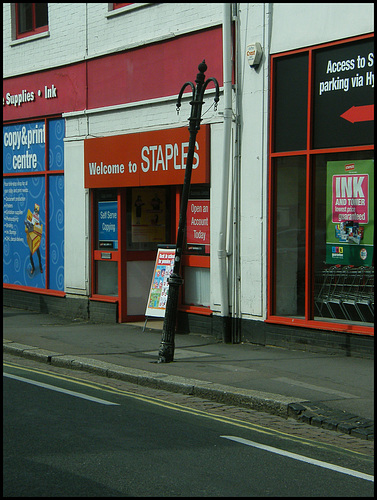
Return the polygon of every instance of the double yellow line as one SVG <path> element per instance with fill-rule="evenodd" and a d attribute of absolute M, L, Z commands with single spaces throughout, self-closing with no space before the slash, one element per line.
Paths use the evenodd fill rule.
<path fill-rule="evenodd" d="M 144 402 L 160 406 L 165 408 L 211 419 L 216 421 L 263 434 L 276 437 L 293 442 L 307 445 L 319 449 L 330 451 L 335 451 L 339 453 L 371 459 L 371 457 L 359 452 L 345 449 L 336 445 L 323 443 L 293 435 L 256 424 L 247 422 L 231 417 L 215 415 L 205 411 L 191 408 L 175 403 L 165 401 L 159 398 L 138 394 L 125 390 L 116 388 L 95 382 L 90 382 L 76 377 L 61 375 L 44 370 L 27 367 L 23 367 L 13 363 L 8 362 L 4 362 L 3 366 L 11 369 L 21 370 L 25 372 L 33 373 L 46 376 L 54 379 L 72 383 L 85 387 L 105 392 L 109 394 L 113 394 L 131 398 Z"/>

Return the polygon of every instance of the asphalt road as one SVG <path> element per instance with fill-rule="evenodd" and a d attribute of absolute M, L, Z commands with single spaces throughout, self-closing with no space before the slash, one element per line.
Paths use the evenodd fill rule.
<path fill-rule="evenodd" d="M 4 497 L 22 496 L 302 496 L 374 496 L 373 461 L 362 455 L 319 443 L 315 444 L 258 426 L 243 425 L 238 421 L 226 420 L 204 412 L 165 402 L 158 398 L 148 397 L 59 374 L 17 365 L 13 362 L 4 364 L 3 405 L 3 492 Z"/>

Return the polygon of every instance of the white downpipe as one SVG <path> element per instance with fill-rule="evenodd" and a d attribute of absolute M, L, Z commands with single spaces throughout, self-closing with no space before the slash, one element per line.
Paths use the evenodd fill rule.
<path fill-rule="evenodd" d="M 218 246 L 220 294 L 221 298 L 221 317 L 225 318 L 229 317 L 229 295 L 228 286 L 227 255 L 226 241 L 227 233 L 229 179 L 230 148 L 231 144 L 232 112 L 232 37 L 231 33 L 232 11 L 232 3 L 223 3 L 223 22 L 222 26 L 223 34 L 223 59 L 224 117 L 223 140 L 223 152 L 220 207 L 220 222 Z"/>

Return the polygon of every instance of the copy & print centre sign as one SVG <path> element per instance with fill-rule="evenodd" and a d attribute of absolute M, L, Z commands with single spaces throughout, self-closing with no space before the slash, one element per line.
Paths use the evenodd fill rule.
<path fill-rule="evenodd" d="M 183 184 L 187 161 L 189 132 L 186 127 L 181 128 L 91 139 L 84 140 L 84 182 L 86 188 L 123 187 L 128 186 L 147 186 Z M 191 183 L 209 183 L 209 126 L 202 126 L 197 135 L 195 146 Z"/>

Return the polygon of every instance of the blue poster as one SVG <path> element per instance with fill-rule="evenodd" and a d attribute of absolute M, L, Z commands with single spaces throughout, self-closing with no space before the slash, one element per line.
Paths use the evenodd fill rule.
<path fill-rule="evenodd" d="M 49 289 L 63 291 L 64 289 L 64 175 L 53 175 L 49 177 L 49 239 L 50 243 L 49 248 Z"/>
<path fill-rule="evenodd" d="M 48 125 L 49 135 L 49 171 L 62 170 L 64 169 L 64 145 L 63 141 L 65 134 L 65 123 L 64 119 L 55 119 L 49 121 Z"/>
<path fill-rule="evenodd" d="M 98 243 L 100 249 L 118 249 L 118 238 L 117 205 L 117 201 L 113 201 L 109 202 L 98 202 Z"/>
<path fill-rule="evenodd" d="M 3 283 L 31 287 L 64 291 L 64 147 L 65 123 L 64 119 L 59 118 L 46 121 L 48 130 L 45 130 L 45 120 L 3 127 L 3 173 L 7 174 L 3 179 Z M 48 189 L 46 190 L 45 171 L 52 172 L 48 176 Z M 46 167 L 46 141 L 48 145 L 48 164 Z M 46 265 L 49 280 L 46 284 Z M 48 235 L 48 248 L 46 248 L 46 235 Z"/>
<path fill-rule="evenodd" d="M 46 222 L 45 213 L 45 176 L 28 176 L 26 177 L 8 177 L 3 179 L 3 282 L 13 284 L 41 288 L 45 288 L 45 254 L 46 250 L 45 227 Z"/>

